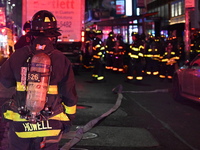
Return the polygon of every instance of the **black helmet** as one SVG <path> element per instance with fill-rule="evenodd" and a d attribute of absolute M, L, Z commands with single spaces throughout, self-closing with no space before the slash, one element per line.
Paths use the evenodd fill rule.
<path fill-rule="evenodd" d="M 57 28 L 57 22 L 55 16 L 50 12 L 46 10 L 41 10 L 34 14 L 33 18 L 32 16 L 31 25 L 31 34 L 35 36 L 45 36 L 54 37 L 59 36 L 61 35 L 59 31 L 58 33 L 59 28 Z"/>
<path fill-rule="evenodd" d="M 137 32 L 133 32 L 132 31 L 131 36 L 135 36 L 138 40 L 139 38 L 139 34 Z"/>
<path fill-rule="evenodd" d="M 96 35 L 102 35 L 103 34 L 102 30 L 98 30 L 94 33 L 96 33 Z"/>
<path fill-rule="evenodd" d="M 108 35 L 110 36 L 108 37 L 113 37 L 114 36 L 114 32 L 110 32 Z"/>
<path fill-rule="evenodd" d="M 30 21 L 29 21 L 25 22 L 25 23 L 23 27 L 23 30 L 30 29 L 31 29 L 31 26 Z"/>

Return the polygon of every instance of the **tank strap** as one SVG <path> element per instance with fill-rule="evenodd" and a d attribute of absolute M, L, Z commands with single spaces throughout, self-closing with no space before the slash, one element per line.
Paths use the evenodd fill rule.
<path fill-rule="evenodd" d="M 49 85 L 47 94 L 52 94 L 54 95 L 58 94 L 58 89 L 57 85 Z M 16 90 L 19 91 L 26 91 L 27 89 L 27 87 L 26 86 L 21 84 L 21 82 L 17 82 L 17 85 Z"/>

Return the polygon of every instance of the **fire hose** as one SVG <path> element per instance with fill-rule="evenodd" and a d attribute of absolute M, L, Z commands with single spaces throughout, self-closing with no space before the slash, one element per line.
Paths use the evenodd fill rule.
<path fill-rule="evenodd" d="M 120 85 L 116 87 L 112 90 L 113 92 L 118 94 L 118 97 L 116 102 L 114 106 L 109 110 L 100 116 L 90 121 L 85 125 L 82 127 L 78 129 L 77 128 L 76 134 L 70 141 L 63 146 L 60 150 L 68 150 L 82 139 L 84 133 L 85 133 L 91 129 L 92 129 L 92 127 L 102 119 L 106 117 L 118 109 L 121 104 L 122 98 L 123 100 L 122 89 L 122 85 Z"/>

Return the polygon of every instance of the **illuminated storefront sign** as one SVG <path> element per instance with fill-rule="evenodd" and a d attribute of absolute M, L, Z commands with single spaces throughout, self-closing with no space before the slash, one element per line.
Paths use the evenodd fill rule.
<path fill-rule="evenodd" d="M 119 15 L 124 15 L 125 13 L 125 4 L 124 0 L 116 0 L 116 14 Z"/>

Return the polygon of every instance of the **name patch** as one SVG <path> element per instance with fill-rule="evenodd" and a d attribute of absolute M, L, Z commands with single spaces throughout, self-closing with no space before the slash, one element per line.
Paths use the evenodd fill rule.
<path fill-rule="evenodd" d="M 52 129 L 52 127 L 50 126 L 48 121 L 44 121 L 46 122 L 43 121 L 42 122 L 38 122 L 35 124 L 30 123 L 26 122 L 28 123 L 23 123 L 24 131 L 27 132 L 32 131 L 36 131 L 45 130 Z"/>

